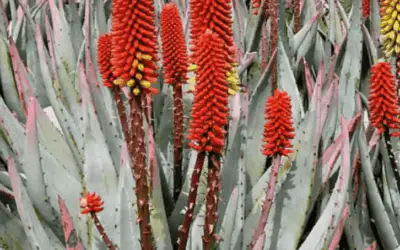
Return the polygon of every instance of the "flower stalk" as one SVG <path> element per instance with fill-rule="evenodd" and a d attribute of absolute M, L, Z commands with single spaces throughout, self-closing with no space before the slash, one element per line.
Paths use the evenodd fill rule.
<path fill-rule="evenodd" d="M 143 116 L 142 107 L 142 94 L 137 96 L 133 96 L 130 101 L 131 117 L 131 130 L 130 139 L 128 147 L 129 152 L 131 153 L 132 169 L 133 176 L 136 182 L 136 188 L 135 190 L 137 199 L 138 215 L 138 221 L 141 234 L 141 243 L 142 249 L 154 249 L 152 241 L 152 235 L 150 221 L 149 192 L 149 186 L 147 178 L 146 160 L 146 156 L 144 140 Z"/>
<path fill-rule="evenodd" d="M 161 32 L 165 82 L 172 85 L 173 89 L 173 118 L 174 164 L 174 189 L 173 194 L 175 202 L 178 198 L 182 188 L 182 165 L 183 139 L 184 129 L 182 85 L 186 83 L 187 79 L 188 62 L 187 49 L 184 35 L 182 22 L 179 14 L 179 10 L 174 3 L 169 3 L 164 6 L 161 13 Z"/>
<path fill-rule="evenodd" d="M 115 246 L 114 245 L 106 233 L 97 215 L 97 213 L 102 211 L 104 202 L 102 201 L 100 196 L 98 194 L 88 192 L 84 198 L 80 198 L 81 215 L 82 214 L 90 214 L 90 215 L 93 220 L 95 225 L 101 236 L 101 237 L 109 250 L 116 250 Z"/>
<path fill-rule="evenodd" d="M 215 232 L 215 225 L 217 221 L 218 217 L 217 210 L 218 207 L 219 193 L 221 189 L 221 181 L 220 176 L 221 166 L 220 161 L 221 155 L 217 153 L 210 153 L 209 157 L 208 166 L 208 171 L 207 182 L 208 184 L 206 198 L 206 208 L 204 228 L 204 234 L 202 238 L 203 244 L 203 249 L 208 250 L 212 248 L 214 240 L 219 240 L 219 236 Z"/>
<path fill-rule="evenodd" d="M 189 233 L 191 224 L 193 218 L 193 214 L 196 203 L 197 192 L 204 163 L 206 154 L 203 152 L 199 152 L 197 156 L 196 162 L 194 168 L 191 178 L 191 186 L 189 192 L 188 201 L 188 205 L 187 205 L 183 224 L 180 226 L 179 231 L 180 232 L 178 242 L 178 250 L 185 250 L 186 248 Z"/>

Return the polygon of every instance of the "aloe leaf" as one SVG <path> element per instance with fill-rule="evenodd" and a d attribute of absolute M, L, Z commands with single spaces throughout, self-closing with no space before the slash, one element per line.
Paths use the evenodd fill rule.
<path fill-rule="evenodd" d="M 151 224 L 153 233 L 156 240 L 156 245 L 158 249 L 168 249 L 172 248 L 171 238 L 169 233 L 169 229 L 166 216 L 164 202 L 161 189 L 160 170 L 156 156 L 156 147 L 153 135 L 153 130 L 151 124 L 145 124 L 147 125 L 148 165 L 151 172 L 152 193 L 150 199 L 153 209 L 151 213 Z M 147 97 L 146 103 L 148 107 L 146 117 L 147 115 L 147 120 L 151 120 L 151 96 L 147 94 L 146 99 Z"/>
<path fill-rule="evenodd" d="M 160 149 L 165 155 L 167 154 L 168 146 L 169 143 L 172 143 L 173 119 L 172 112 L 173 108 L 172 101 L 172 92 L 171 88 L 167 87 L 169 88 L 165 88 L 165 95 L 163 90 L 163 94 L 165 97 L 163 101 L 161 112 L 159 117 L 160 117 L 158 125 L 157 132 L 155 136 L 155 138 L 157 145 L 159 145 Z"/>
<path fill-rule="evenodd" d="M 70 37 L 72 45 L 76 54 L 77 55 L 83 42 L 83 38 L 82 27 L 80 20 L 81 19 L 79 16 L 78 12 L 77 3 L 74 1 L 70 1 L 66 7 L 67 9 L 67 13 L 66 18 L 69 25 L 70 31 Z"/>
<path fill-rule="evenodd" d="M 350 182 L 351 175 L 350 160 L 350 150 L 348 133 L 346 120 L 341 116 L 341 126 L 343 133 L 342 156 L 341 172 L 337 180 L 332 194 L 327 205 L 316 224 L 300 247 L 299 250 L 323 249 L 329 246 L 333 238 L 335 231 L 333 230 L 338 226 L 341 216 L 346 204 L 347 192 Z"/>
<path fill-rule="evenodd" d="M 293 38 L 290 42 L 292 54 L 297 53 L 297 63 L 302 58 L 309 52 L 310 48 L 314 47 L 316 37 L 318 28 L 317 21 L 320 15 L 320 12 L 316 12 L 314 1 L 307 1 L 306 7 L 308 7 L 303 9 L 303 13 L 305 11 L 306 20 L 308 20 L 299 32 L 296 33 Z"/>
<path fill-rule="evenodd" d="M 232 236 L 233 230 L 235 223 L 235 217 L 236 215 L 239 196 L 238 189 L 239 188 L 235 187 L 232 192 L 227 205 L 227 212 L 224 214 L 223 219 L 219 233 L 219 236 L 221 236 L 222 240 L 219 245 L 219 249 L 225 250 L 230 249 L 230 245 L 232 241 Z"/>
<path fill-rule="evenodd" d="M 1 246 L 5 249 L 26 250 L 32 249 L 28 239 L 25 234 L 24 227 L 20 219 L 16 217 L 0 202 L 0 236 L 1 234 L 0 242 Z M 0 3 L 1 5 L 1 0 Z"/>
<path fill-rule="evenodd" d="M 287 92 L 291 98 L 293 123 L 297 125 L 304 116 L 304 111 L 302 102 L 302 98 L 297 87 L 296 82 L 289 60 L 287 56 L 284 48 L 282 42 L 278 42 L 277 54 L 278 72 L 278 87 Z"/>
<path fill-rule="evenodd" d="M 361 26 L 361 1 L 353 1 L 353 13 L 351 19 L 351 24 L 350 28 L 348 32 L 346 45 L 344 59 L 340 73 L 339 98 L 339 112 L 344 115 L 347 120 L 351 119 L 355 111 L 355 92 L 358 87 L 360 81 L 362 50 L 362 40 L 363 38 Z"/>
<path fill-rule="evenodd" d="M 29 105 L 27 117 L 26 132 L 26 138 L 23 161 L 23 167 L 27 176 L 26 186 L 29 196 L 34 202 L 34 204 L 40 213 L 49 223 L 57 225 L 59 221 L 50 203 L 50 198 L 46 189 L 48 185 L 46 180 L 47 178 L 40 161 L 41 156 L 39 151 L 39 147 L 37 135 L 37 113 L 36 111 L 39 105 L 35 99 L 31 97 L 28 104 Z"/>
<path fill-rule="evenodd" d="M 70 68 L 69 72 L 63 63 L 56 46 L 53 46 L 56 42 L 53 37 L 53 33 L 48 20 L 47 15 L 45 23 L 46 31 L 48 42 L 51 69 L 52 69 L 54 79 L 59 85 L 58 95 L 76 121 L 78 121 L 81 116 L 81 111 L 79 107 L 79 91 L 75 87 L 73 83 L 74 75 Z"/>
<path fill-rule="evenodd" d="M 13 160 L 9 158 L 8 165 L 9 169 L 8 169 L 13 190 L 13 191 L 19 214 L 23 223 L 25 232 L 28 238 L 32 248 L 37 249 L 60 249 L 60 250 L 64 248 L 60 241 L 53 237 L 49 237 L 39 219 L 35 213 L 34 208 L 29 197 L 25 188 L 22 184 L 18 173 Z"/>
<path fill-rule="evenodd" d="M 51 104 L 59 121 L 63 131 L 66 140 L 77 161 L 80 161 L 82 158 L 78 149 L 82 147 L 82 139 L 77 127 L 74 122 L 74 119 L 60 100 L 58 93 L 60 90 L 58 81 L 53 81 L 49 69 L 47 62 L 46 53 L 44 46 L 40 29 L 40 28 L 37 24 L 36 29 L 36 40 L 37 44 L 41 70 L 44 84 Z"/>
<path fill-rule="evenodd" d="M 7 35 L 7 28 L 9 25 L 9 21 L 7 17 L 6 10 L 6 4 L 1 1 L 0 2 L 0 36 L 6 37 Z"/>
<path fill-rule="evenodd" d="M 381 198 L 379 194 L 379 191 L 375 182 L 372 170 L 370 156 L 368 152 L 368 148 L 363 125 L 361 125 L 361 129 L 358 138 L 358 142 L 360 150 L 361 166 L 364 174 L 367 187 L 367 193 L 370 206 L 373 218 L 374 218 L 377 229 L 378 234 L 380 237 L 384 248 L 391 249 L 395 249 L 399 244 L 387 213 Z"/>
<path fill-rule="evenodd" d="M 69 250 L 84 250 L 84 248 L 78 237 L 76 228 L 75 227 L 68 209 L 63 199 L 59 196 L 58 195 L 58 200 L 61 216 L 61 221 L 63 226 L 65 243 L 66 243 L 66 249 Z"/>
<path fill-rule="evenodd" d="M 393 170 L 392 167 L 389 156 L 384 140 L 381 140 L 381 146 L 379 147 L 383 160 L 383 187 L 388 197 L 387 198 L 386 205 L 389 211 L 393 211 L 392 212 L 391 216 L 394 217 L 397 222 L 397 225 L 393 225 L 394 230 L 399 229 L 400 222 L 400 217 L 397 211 L 400 211 L 400 194 L 395 176 L 393 171 L 398 171 L 397 169 Z M 400 234 L 400 229 L 396 232 Z"/>
<path fill-rule="evenodd" d="M 107 145 L 99 123 L 95 115 L 95 111 L 87 80 L 83 70 L 83 65 L 81 65 L 80 79 L 82 99 L 82 111 L 83 115 L 84 147 L 84 182 L 88 191 L 93 192 L 97 192 L 102 198 L 105 204 L 104 209 L 101 215 L 101 219 L 106 232 L 110 232 L 113 230 L 114 224 L 113 212 L 115 208 L 115 192 L 116 194 L 118 184 L 115 169 L 110 154 L 107 149 Z M 95 231 L 96 239 L 100 235 Z M 96 243 L 94 240 L 92 244 Z"/>
<path fill-rule="evenodd" d="M 60 57 L 62 63 L 66 69 L 68 73 L 72 70 L 75 65 L 76 61 L 76 55 L 77 51 L 74 51 L 74 47 L 70 39 L 71 35 L 70 29 L 64 16 L 57 7 L 54 1 L 49 1 L 49 6 L 51 14 L 54 31 L 54 43 L 56 50 L 60 53 L 61 59 Z"/>
<path fill-rule="evenodd" d="M 13 72 L 12 63 L 11 65 L 11 60 L 8 53 L 8 47 L 5 40 L 3 36 L 0 35 L 0 77 L 1 89 L 8 95 L 4 95 L 4 99 L 7 105 L 12 112 L 16 112 L 18 116 L 19 120 L 23 121 L 25 116 L 25 115 L 22 109 L 22 105 L 19 99 L 18 93 L 14 79 Z"/>
<path fill-rule="evenodd" d="M 132 177 L 130 166 L 129 162 L 124 162 L 121 169 L 119 177 L 118 192 L 116 207 L 116 212 L 115 239 L 117 239 L 119 234 L 119 245 L 120 249 L 140 249 L 139 239 L 140 231 L 139 227 L 137 223 L 137 218 L 136 213 L 137 212 L 133 211 L 135 201 L 133 200 L 134 192 L 130 191 L 135 187 Z M 127 152 L 125 146 L 124 151 Z"/>

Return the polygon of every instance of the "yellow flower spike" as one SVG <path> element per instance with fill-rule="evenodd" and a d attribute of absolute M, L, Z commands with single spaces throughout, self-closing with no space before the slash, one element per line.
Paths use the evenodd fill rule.
<path fill-rule="evenodd" d="M 144 55 L 141 56 L 141 59 L 148 61 L 152 60 L 152 56 L 144 54 Z"/>
<path fill-rule="evenodd" d="M 233 74 L 230 72 L 226 72 L 226 76 L 229 77 Z"/>
<path fill-rule="evenodd" d="M 394 24 L 393 28 L 396 32 L 399 31 L 400 27 L 400 25 L 398 21 L 395 21 Z"/>
<path fill-rule="evenodd" d="M 151 87 L 151 83 L 149 81 L 145 80 L 144 80 L 140 82 L 140 85 L 145 88 L 150 88 Z"/>
<path fill-rule="evenodd" d="M 140 82 L 142 80 L 143 76 L 142 74 L 138 73 L 135 75 L 136 79 L 138 79 Z"/>
<path fill-rule="evenodd" d="M 128 87 L 133 87 L 135 84 L 135 80 L 133 79 L 131 79 L 126 83 Z"/>
<path fill-rule="evenodd" d="M 195 71 L 197 69 L 197 65 L 193 64 L 191 64 L 188 69 L 188 71 Z"/>
<path fill-rule="evenodd" d="M 394 10 L 391 15 L 392 15 L 392 18 L 395 19 L 396 18 L 398 14 L 397 10 Z"/>
<path fill-rule="evenodd" d="M 142 64 L 138 64 L 138 70 L 143 71 L 144 69 L 144 65 Z"/>
<path fill-rule="evenodd" d="M 385 14 L 391 14 L 393 12 L 393 8 L 391 7 L 387 7 L 385 11 Z"/>
<path fill-rule="evenodd" d="M 137 67 L 139 63 L 140 62 L 136 59 L 135 58 L 132 64 L 132 67 L 134 68 L 138 68 Z"/>
<path fill-rule="evenodd" d="M 196 81 L 195 77 L 190 77 L 192 78 L 189 78 L 187 82 L 190 84 L 194 84 L 193 85 L 197 82 Z"/>
<path fill-rule="evenodd" d="M 132 90 L 134 91 L 132 91 L 135 96 L 139 95 L 140 93 L 140 89 L 137 87 Z"/>
<path fill-rule="evenodd" d="M 116 85 L 123 85 L 124 84 L 124 80 L 121 78 L 117 78 L 119 79 L 116 79 L 112 82 Z"/>
<path fill-rule="evenodd" d="M 228 94 L 231 95 L 235 95 L 237 92 L 234 90 L 230 88 L 228 90 Z"/>

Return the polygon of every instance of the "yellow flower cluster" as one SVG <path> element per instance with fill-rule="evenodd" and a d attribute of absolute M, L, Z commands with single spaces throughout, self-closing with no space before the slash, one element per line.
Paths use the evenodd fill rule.
<path fill-rule="evenodd" d="M 239 92 L 240 92 L 241 88 L 240 87 L 240 81 L 238 73 L 236 69 L 238 63 L 234 63 L 233 65 L 232 63 L 232 67 L 231 71 L 227 72 L 227 76 L 228 88 L 229 86 L 228 92 L 230 95 L 234 95 Z M 189 85 L 189 91 L 194 91 L 196 82 L 195 77 L 191 77 L 188 81 Z M 197 65 L 193 64 L 191 64 L 188 69 L 188 71 L 192 72 L 196 70 L 197 69 Z"/>
<path fill-rule="evenodd" d="M 386 57 L 389 57 L 393 55 L 393 53 L 398 54 L 400 53 L 400 0 L 384 0 L 381 5 L 380 13 L 381 15 L 381 30 L 383 49 Z"/>

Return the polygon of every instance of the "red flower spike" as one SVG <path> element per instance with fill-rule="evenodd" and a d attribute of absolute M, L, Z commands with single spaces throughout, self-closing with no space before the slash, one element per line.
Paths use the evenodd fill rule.
<path fill-rule="evenodd" d="M 166 83 L 175 84 L 185 83 L 187 79 L 188 60 L 186 44 L 184 35 L 182 22 L 179 14 L 179 10 L 174 3 L 169 3 L 164 6 L 161 13 L 161 29 L 162 47 L 164 66 L 164 75 Z"/>
<path fill-rule="evenodd" d="M 155 92 L 151 88 L 151 84 L 155 82 L 157 78 L 157 67 L 156 63 L 157 59 L 157 44 L 155 24 L 155 16 L 154 1 L 150 0 L 143 0 L 139 1 L 133 0 L 114 0 L 112 8 L 112 25 L 111 40 L 112 44 L 111 61 L 113 73 L 116 79 L 115 84 L 126 86 L 133 87 L 133 92 L 136 96 L 143 90 L 149 93 Z"/>
<path fill-rule="evenodd" d="M 219 36 L 230 50 L 230 54 L 232 57 L 228 63 L 234 63 L 233 37 L 232 24 L 232 12 L 231 14 L 232 7 L 231 0 L 210 0 L 206 1 L 200 0 L 191 0 L 190 2 L 191 10 L 190 8 L 191 22 L 191 33 L 192 45 L 196 48 L 196 41 L 208 30 L 212 31 L 219 35 Z M 193 50 L 191 51 L 195 54 Z"/>
<path fill-rule="evenodd" d="M 112 73 L 110 60 L 111 58 L 111 38 L 110 34 L 104 34 L 100 36 L 99 35 L 97 46 L 97 57 L 99 68 L 103 83 L 103 85 L 111 89 L 114 85 L 113 84 L 114 79 L 115 79 Z"/>
<path fill-rule="evenodd" d="M 368 18 L 370 14 L 370 0 L 362 0 L 362 11 L 364 18 Z"/>
<path fill-rule="evenodd" d="M 192 118 L 189 132 L 190 134 L 188 138 L 192 140 L 189 146 L 198 151 L 205 151 L 209 152 L 222 153 L 224 146 L 225 131 L 224 128 L 227 124 L 229 111 L 228 106 L 228 86 L 226 78 L 226 73 L 232 68 L 229 63 L 230 57 L 226 45 L 218 35 L 208 30 L 198 42 L 195 52 L 194 58 L 198 58 L 195 62 L 198 66 L 195 73 L 196 73 L 197 84 L 194 95 L 194 103 L 192 109 Z"/>
<path fill-rule="evenodd" d="M 93 193 L 88 192 L 84 198 L 80 198 L 80 207 L 82 208 L 81 213 L 82 214 L 93 213 L 97 213 L 102 211 L 104 202 L 102 201 L 100 196 L 93 192 Z"/>
<path fill-rule="evenodd" d="M 267 121 L 264 127 L 264 141 L 265 143 L 262 150 L 263 154 L 267 156 L 271 156 L 282 155 L 286 156 L 294 151 L 288 148 L 292 147 L 290 140 L 295 137 L 292 117 L 290 96 L 285 92 L 278 89 L 274 91 L 274 95 L 268 98 L 266 104 L 265 118 Z"/>
<path fill-rule="evenodd" d="M 370 120 L 372 125 L 378 129 L 382 134 L 386 128 L 393 129 L 400 129 L 400 117 L 399 119 L 400 112 L 398 104 L 398 98 L 396 92 L 395 79 L 391 71 L 391 65 L 387 62 L 379 62 L 372 66 L 371 71 L 369 101 Z M 391 136 L 400 136 L 399 132 L 393 132 Z"/>

